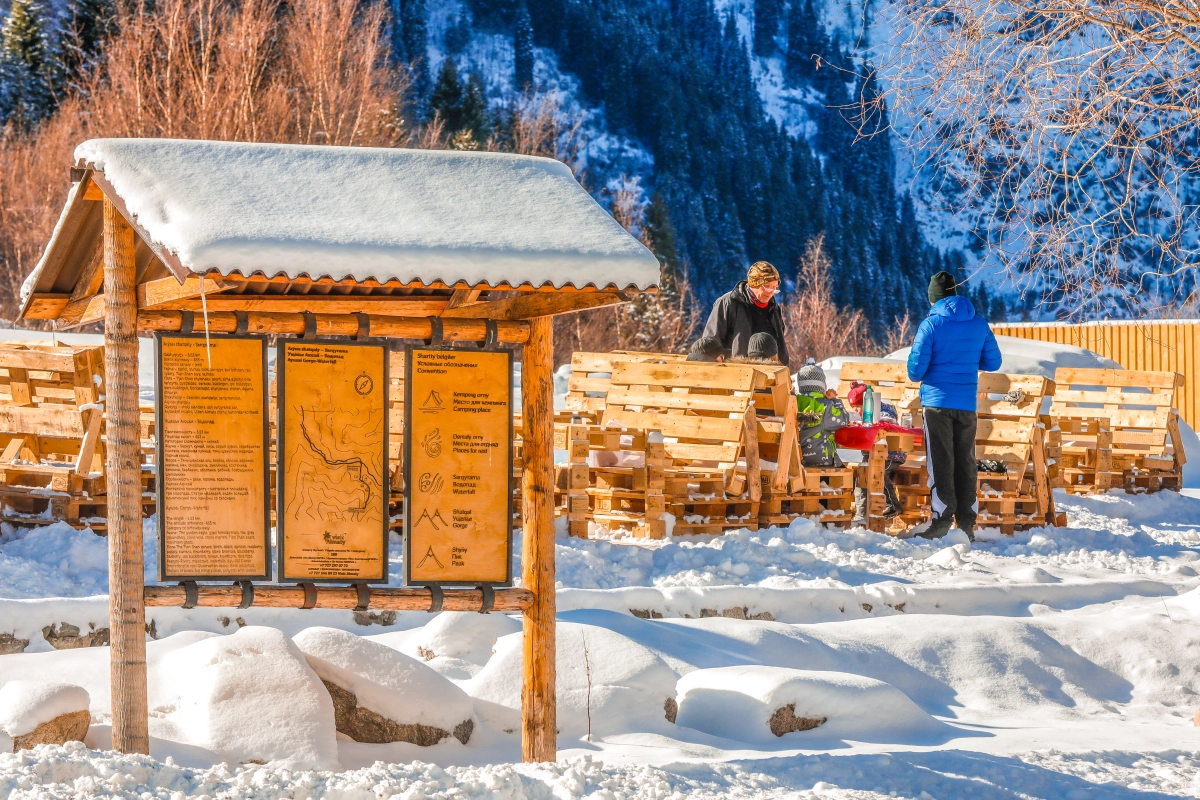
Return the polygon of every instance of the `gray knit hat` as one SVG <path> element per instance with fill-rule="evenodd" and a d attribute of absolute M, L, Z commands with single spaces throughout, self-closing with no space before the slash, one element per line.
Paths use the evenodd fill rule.
<path fill-rule="evenodd" d="M 826 378 L 822 368 L 811 359 L 807 363 L 799 368 L 795 374 L 796 390 L 797 394 L 803 394 L 815 391 L 825 392 L 826 388 Z"/>
<path fill-rule="evenodd" d="M 779 351 L 778 344 L 774 337 L 770 334 L 763 332 L 752 334 L 749 340 L 747 347 L 747 356 L 753 359 L 769 360 L 777 357 Z"/>

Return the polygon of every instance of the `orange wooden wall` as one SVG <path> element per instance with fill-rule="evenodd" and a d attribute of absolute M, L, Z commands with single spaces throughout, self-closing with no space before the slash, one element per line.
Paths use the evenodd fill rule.
<path fill-rule="evenodd" d="M 1108 321 L 1077 324 L 1043 323 L 1002 323 L 991 325 L 996 334 L 1071 345 L 1088 349 L 1114 360 L 1127 369 L 1178 372 L 1184 376 L 1184 384 L 1176 399 L 1179 413 L 1194 429 L 1200 419 L 1200 388 L 1196 387 L 1200 371 L 1200 320 L 1150 320 L 1146 321 Z"/>

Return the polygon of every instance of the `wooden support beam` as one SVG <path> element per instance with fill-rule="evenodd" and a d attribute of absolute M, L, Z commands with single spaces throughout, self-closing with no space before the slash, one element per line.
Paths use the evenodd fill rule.
<path fill-rule="evenodd" d="M 373 610 L 400 610 L 429 611 L 431 604 L 431 594 L 427 588 L 371 588 L 368 609 Z M 305 589 L 301 586 L 255 585 L 253 606 L 267 608 L 303 608 L 305 604 Z M 236 585 L 198 585 L 197 590 L 197 607 L 237 607 L 243 600 L 242 587 Z M 358 593 L 354 587 L 317 585 L 315 608 L 354 610 L 358 605 Z M 449 611 L 480 612 L 484 595 L 480 589 L 444 589 L 442 609 Z M 523 588 L 499 588 L 494 590 L 494 612 L 517 612 L 528 608 L 533 602 L 532 592 Z M 184 586 L 145 586 L 144 590 L 146 607 L 179 607 L 185 602 Z"/>
<path fill-rule="evenodd" d="M 42 293 L 36 293 L 31 296 L 29 306 L 22 318 L 27 319 L 57 319 L 69 301 L 70 294 Z"/>
<path fill-rule="evenodd" d="M 455 290 L 446 306 L 446 310 L 457 308 L 464 305 L 468 305 L 477 302 L 479 297 L 483 290 L 479 288 L 460 288 Z"/>
<path fill-rule="evenodd" d="M 135 243 L 134 232 L 117 208 L 106 198 L 103 209 L 104 293 L 106 298 L 105 351 L 107 426 L 107 489 L 111 703 L 112 711 L 112 747 L 120 752 L 149 754 L 142 535 L 140 410 L 138 400 L 138 345 L 137 332 Z"/>
<path fill-rule="evenodd" d="M 517 297 L 481 302 L 446 310 L 442 316 L 461 318 L 488 318 L 502 320 L 518 320 L 569 313 L 626 302 L 627 298 L 617 293 L 586 293 L 580 292 L 559 294 L 534 292 Z"/>
<path fill-rule="evenodd" d="M 148 281 L 137 286 L 137 300 L 139 310 L 154 307 L 180 300 L 196 299 L 198 304 L 202 292 L 210 296 L 226 290 L 244 285 L 240 282 L 208 278 L 201 280 L 199 276 L 191 276 L 181 282 L 172 275 L 164 278 Z M 216 310 L 210 305 L 210 310 Z"/>
<path fill-rule="evenodd" d="M 374 337 L 425 339 L 431 336 L 431 325 L 427 318 L 396 317 L 383 315 L 369 315 L 369 334 Z M 305 327 L 303 314 L 272 314 L 248 311 L 248 332 L 254 334 L 303 334 Z M 483 341 L 486 337 L 486 322 L 482 319 L 443 319 L 443 334 L 446 341 Z M 182 324 L 182 311 L 149 311 L 138 312 L 138 329 L 144 331 L 179 331 Z M 316 314 L 315 318 L 317 335 L 355 335 L 358 331 L 358 320 L 356 316 L 345 314 L 330 315 Z M 498 341 L 502 343 L 524 343 L 529 337 L 530 323 L 521 321 L 499 321 L 497 325 Z M 208 317 L 208 330 L 213 333 L 233 333 L 236 329 L 236 318 L 233 312 L 209 312 Z M 203 330 L 203 318 L 198 314 L 195 319 L 196 330 Z"/>
<path fill-rule="evenodd" d="M 371 314 L 410 317 L 440 316 L 447 307 L 448 299 L 413 296 L 396 296 L 290 295 L 210 295 L 205 298 L 208 311 L 252 311 L 266 313 L 301 313 L 305 311 L 321 314 L 349 314 L 360 312 Z M 203 306 L 200 296 L 190 297 L 156 303 L 153 308 L 201 311 Z"/>
<path fill-rule="evenodd" d="M 556 632 L 553 423 L 553 346 L 551 317 L 539 317 L 530 321 L 529 338 L 522 351 L 522 415 L 523 431 L 522 514 L 522 584 L 534 594 L 533 605 L 523 613 L 522 757 L 527 763 L 556 761 Z"/>
<path fill-rule="evenodd" d="M 105 295 L 101 294 L 70 301 L 65 305 L 58 318 L 58 330 L 74 327 L 106 319 Z"/>

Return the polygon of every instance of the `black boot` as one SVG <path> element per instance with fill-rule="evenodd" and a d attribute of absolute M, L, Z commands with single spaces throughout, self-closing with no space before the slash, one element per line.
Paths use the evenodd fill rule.
<path fill-rule="evenodd" d="M 947 516 L 943 516 L 933 520 L 929 528 L 925 531 L 916 535 L 922 538 L 931 539 L 939 539 L 946 535 L 951 528 L 951 519 Z"/>

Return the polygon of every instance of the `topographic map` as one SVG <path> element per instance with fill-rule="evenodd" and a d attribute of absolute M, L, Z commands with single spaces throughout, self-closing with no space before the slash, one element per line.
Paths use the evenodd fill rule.
<path fill-rule="evenodd" d="M 342 523 L 382 522 L 383 505 L 381 498 L 384 486 L 383 442 L 385 417 L 381 409 L 333 410 L 293 406 L 294 419 L 298 421 L 299 435 L 289 441 L 290 454 L 286 461 L 286 514 L 289 519 Z"/>

